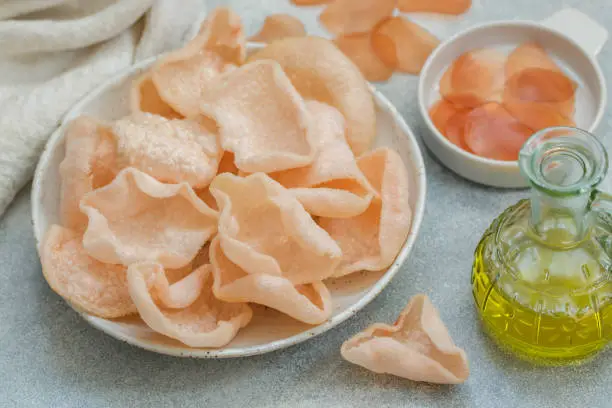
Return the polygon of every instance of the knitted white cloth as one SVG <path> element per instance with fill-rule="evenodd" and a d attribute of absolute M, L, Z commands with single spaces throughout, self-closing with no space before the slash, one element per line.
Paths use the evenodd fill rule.
<path fill-rule="evenodd" d="M 180 46 L 195 34 L 205 14 L 205 0 L 0 0 L 0 218 L 17 193 L 31 178 L 35 165 L 48 137 L 54 130 L 70 107 L 101 82 L 140 60 Z"/>

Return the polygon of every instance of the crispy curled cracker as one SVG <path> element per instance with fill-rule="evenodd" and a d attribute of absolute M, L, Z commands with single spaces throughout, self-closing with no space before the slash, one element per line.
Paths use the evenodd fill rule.
<path fill-rule="evenodd" d="M 237 168 L 248 173 L 278 171 L 311 164 L 315 153 L 312 144 L 313 135 L 309 132 L 310 117 L 303 101 L 279 65 L 273 61 L 258 61 L 237 69 L 210 87 L 201 101 L 201 110 L 216 121 L 222 148 L 234 154 L 234 162 Z"/>
<path fill-rule="evenodd" d="M 60 164 L 59 171 L 61 180 L 60 217 L 64 226 L 79 232 L 84 231 L 87 223 L 87 217 L 79 209 L 79 204 L 82 197 L 89 192 L 111 182 L 117 172 L 116 157 L 116 147 L 110 129 L 96 120 L 86 116 L 80 116 L 72 121 L 67 128 L 65 138 L 65 156 Z"/>
<path fill-rule="evenodd" d="M 44 237 L 40 251 L 43 274 L 52 289 L 70 303 L 86 312 L 102 318 L 115 318 L 135 313 L 136 309 L 128 293 L 126 270 L 125 266 L 105 264 L 90 257 L 83 248 L 80 235 L 69 229 L 56 225 L 52 225 Z"/>
<path fill-rule="evenodd" d="M 248 61 L 267 60 L 273 60 L 279 63 L 299 93 L 307 100 L 314 100 L 325 103 L 338 109 L 346 119 L 347 127 L 346 139 L 356 156 L 368 151 L 376 135 L 376 115 L 373 97 L 363 76 L 353 62 L 328 40 L 316 37 L 302 37 L 300 38 L 288 38 L 276 41 L 250 56 Z"/>
<path fill-rule="evenodd" d="M 312 164 L 307 166 L 271 174 L 273 178 L 292 191 L 308 212 L 317 216 L 346 218 L 355 216 L 365 211 L 375 193 L 358 166 L 355 158 L 345 139 L 345 121 L 341 114 L 333 107 L 316 101 L 307 101 L 306 105 L 312 117 L 311 124 L 311 132 L 316 139 L 316 144 L 317 153 Z"/>
<path fill-rule="evenodd" d="M 90 218 L 83 240 L 83 245 L 91 256 L 102 262 L 129 265 L 135 262 L 158 262 L 168 268 L 180 268 L 190 263 L 202 246 L 213 236 L 217 229 L 217 213 L 200 200 L 188 184 L 164 184 L 134 168 L 123 169 L 111 184 L 88 194 L 81 200 L 80 209 Z"/>
<path fill-rule="evenodd" d="M 211 185 L 210 189 L 218 204 L 220 211 L 218 231 L 219 239 L 224 252 L 232 261 L 250 274 L 265 274 L 284 277 L 294 284 L 310 283 L 323 280 L 331 276 L 342 255 L 339 247 L 329 235 L 315 223 L 302 206 L 289 191 L 263 173 L 257 173 L 244 178 L 225 173 L 218 176 Z"/>
<path fill-rule="evenodd" d="M 215 81 L 218 76 L 233 69 L 244 62 L 246 51 L 245 46 L 246 42 L 239 17 L 228 8 L 217 8 L 203 24 L 201 29 L 197 36 L 189 42 L 186 46 L 163 57 L 151 70 L 152 79 L 161 98 L 184 117 L 197 117 L 200 113 L 199 109 L 200 99 L 210 83 Z"/>
<path fill-rule="evenodd" d="M 342 276 L 362 270 L 381 270 L 391 265 L 404 244 L 410 230 L 411 222 L 411 211 L 409 201 L 409 187 L 406 169 L 399 155 L 393 150 L 386 148 L 379 148 L 359 158 L 357 164 L 379 196 L 373 198 L 367 210 L 358 216 L 350 218 L 319 218 L 319 225 L 329 233 L 336 241 L 342 250 L 343 259 L 333 276 Z"/>
<path fill-rule="evenodd" d="M 218 237 L 211 244 L 211 250 L 210 254 L 214 277 L 213 292 L 218 299 L 229 302 L 250 302 L 264 305 L 277 310 L 290 316 L 297 320 L 310 324 L 318 324 L 323 322 L 331 316 L 332 310 L 332 303 L 331 294 L 323 282 L 316 282 L 296 285 L 284 276 L 280 276 L 261 273 L 249 273 L 244 270 L 229 260 L 221 248 Z"/>
<path fill-rule="evenodd" d="M 169 119 L 177 119 L 183 117 L 177 112 L 161 98 L 152 80 L 151 72 L 147 71 L 133 82 L 130 94 L 130 109 L 132 113 L 139 112 L 144 112 L 162 116 Z"/>
<path fill-rule="evenodd" d="M 211 265 L 204 265 L 194 271 L 182 281 L 168 286 L 162 265 L 152 263 L 135 263 L 128 268 L 127 277 L 129 292 L 143 320 L 154 330 L 169 337 L 176 339 L 191 347 L 222 347 L 232 340 L 240 328 L 245 327 L 251 320 L 252 312 L 248 305 L 226 303 L 215 298 L 212 291 Z M 173 302 L 172 307 L 167 303 Z M 187 279 L 194 282 L 185 282 Z"/>
<path fill-rule="evenodd" d="M 377 373 L 386 373 L 416 381 L 446 384 L 456 384 L 464 382 L 469 376 L 467 357 L 464 351 L 454 344 L 436 309 L 426 295 L 419 294 L 413 297 L 393 325 L 377 323 L 343 343 L 341 353 L 346 360 Z"/>
<path fill-rule="evenodd" d="M 178 119 L 170 120 L 160 116 L 147 113 L 134 113 L 115 122 L 112 127 L 117 144 L 118 160 L 122 167 L 134 167 L 154 177 L 158 180 L 167 183 L 175 183 L 186 182 L 193 187 L 198 188 L 206 187 L 215 176 L 223 153 L 217 140 L 217 135 L 213 133 L 199 121 L 188 119 Z"/>

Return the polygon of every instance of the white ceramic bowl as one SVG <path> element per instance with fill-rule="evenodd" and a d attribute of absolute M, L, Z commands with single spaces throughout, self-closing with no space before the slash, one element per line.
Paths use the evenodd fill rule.
<path fill-rule="evenodd" d="M 507 188 L 524 187 L 528 184 L 521 175 L 516 161 L 512 162 L 494 160 L 481 157 L 463 150 L 446 139 L 434 125 L 429 116 L 428 110 L 440 97 L 438 84 L 442 75 L 453 61 L 466 52 L 480 48 L 491 47 L 507 51 L 524 42 L 535 41 L 545 48 L 549 53 L 579 85 L 576 97 L 576 111 L 574 119 L 578 127 L 594 133 L 602 118 L 606 104 L 607 94 L 605 80 L 600 67 L 596 60 L 596 56 L 607 39 L 608 33 L 604 28 L 579 11 L 572 9 L 565 9 L 541 22 L 515 21 L 502 21 L 480 25 L 461 32 L 442 43 L 431 55 L 422 70 L 418 89 L 419 107 L 429 132 L 423 135 L 424 142 L 443 164 L 463 177 L 481 184 Z"/>
<path fill-rule="evenodd" d="M 179 342 L 153 332 L 138 318 L 133 317 L 114 320 L 102 319 L 77 310 L 85 320 L 95 327 L 116 338 L 137 346 L 159 353 L 180 356 L 211 358 L 238 357 L 260 354 L 287 347 L 305 341 L 338 325 L 353 315 L 375 298 L 398 272 L 412 249 L 423 218 L 426 190 L 425 170 L 422 155 L 414 135 L 401 116 L 385 97 L 371 87 L 376 103 L 378 124 L 377 131 L 377 144 L 393 147 L 402 157 L 410 176 L 410 203 L 413 213 L 411 231 L 397 258 L 391 267 L 385 271 L 353 274 L 345 278 L 329 281 L 328 286 L 332 294 L 334 306 L 333 315 L 328 321 L 316 326 L 301 323 L 268 308 L 254 307 L 254 316 L 250 325 L 243 329 L 231 343 L 221 349 L 200 349 L 188 347 Z M 128 98 L 131 81 L 152 64 L 154 59 L 143 62 L 103 84 L 81 101 L 69 112 L 56 132 L 50 138 L 42 155 L 35 173 L 32 189 L 32 211 L 34 231 L 38 246 L 48 226 L 59 222 L 58 212 L 60 184 L 58 168 L 64 156 L 64 133 L 67 123 L 81 114 L 87 114 L 105 120 L 117 119 L 129 113 Z"/>

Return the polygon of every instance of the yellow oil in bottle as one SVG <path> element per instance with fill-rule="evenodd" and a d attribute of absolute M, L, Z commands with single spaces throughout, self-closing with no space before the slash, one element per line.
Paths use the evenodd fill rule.
<path fill-rule="evenodd" d="M 511 274 L 506 275 L 485 270 L 492 257 L 490 243 L 495 237 L 492 232 L 483 237 L 475 252 L 472 276 L 472 287 L 474 298 L 484 326 L 489 334 L 503 347 L 525 359 L 538 363 L 551 365 L 578 362 L 603 349 L 612 337 L 612 288 L 609 281 L 600 278 L 606 271 L 596 270 L 598 265 L 592 265 L 596 272 L 589 272 L 588 261 L 576 270 L 576 264 L 587 259 L 580 255 L 580 248 L 561 255 L 562 261 L 557 263 L 566 272 L 561 274 L 559 270 L 543 271 L 530 280 L 527 288 L 524 281 L 515 279 Z M 517 249 L 516 254 L 526 250 L 530 258 L 546 258 L 547 248 L 538 248 L 539 257 L 533 257 L 534 248 Z M 582 290 L 572 290 L 583 286 L 586 280 L 595 283 Z M 562 262 L 571 258 L 575 262 Z M 545 295 L 537 289 L 546 290 Z M 566 276 L 559 280 L 558 275 Z M 554 272 L 557 279 L 551 277 Z"/>
<path fill-rule="evenodd" d="M 519 167 L 531 186 L 531 198 L 519 202 L 502 213 L 485 232 L 475 251 L 471 283 L 476 306 L 486 331 L 504 348 L 534 362 L 555 365 L 581 361 L 606 347 L 612 340 L 612 196 L 597 190 L 596 186 L 600 183 L 607 171 L 608 161 L 606 150 L 597 137 L 579 129 L 561 127 L 545 129 L 535 134 L 523 145 L 519 157 Z"/>
<path fill-rule="evenodd" d="M 606 150 L 597 137 L 579 129 L 561 127 L 545 129 L 533 135 L 523 146 L 519 155 L 519 167 L 531 185 L 531 198 L 523 200 L 508 208 L 489 227 L 476 248 L 471 281 L 476 306 L 486 330 L 501 346 L 531 361 L 546 364 L 565 364 L 582 360 L 600 351 L 612 341 L 612 195 L 599 191 L 596 187 L 606 174 L 608 163 Z"/>

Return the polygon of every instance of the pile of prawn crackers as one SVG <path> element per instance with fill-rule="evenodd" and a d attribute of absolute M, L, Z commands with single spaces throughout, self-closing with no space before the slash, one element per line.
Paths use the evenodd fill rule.
<path fill-rule="evenodd" d="M 333 304 L 326 280 L 362 271 L 377 271 L 389 268 L 404 244 L 411 226 L 408 174 L 400 156 L 390 148 L 372 148 L 376 133 L 376 114 L 371 92 L 360 70 L 330 41 L 308 36 L 276 40 L 247 58 L 243 31 L 239 18 L 227 8 L 215 9 L 196 37 L 183 48 L 162 57 L 132 84 L 130 115 L 109 123 L 85 115 L 72 120 L 65 132 L 65 156 L 61 164 L 61 225 L 50 226 L 40 247 L 44 275 L 52 289 L 82 312 L 108 319 L 137 314 L 153 330 L 191 347 L 217 348 L 225 346 L 252 320 L 252 303 L 267 306 L 306 324 L 317 325 L 331 317 Z"/>

